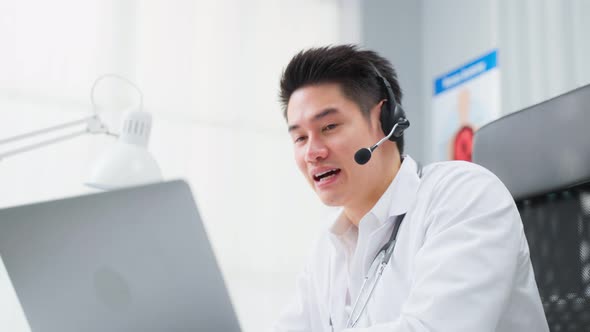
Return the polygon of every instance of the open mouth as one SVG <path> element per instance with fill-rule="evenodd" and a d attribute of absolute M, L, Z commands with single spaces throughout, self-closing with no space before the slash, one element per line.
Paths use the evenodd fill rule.
<path fill-rule="evenodd" d="M 319 182 L 325 181 L 335 176 L 340 173 L 341 170 L 337 168 L 336 168 L 324 172 L 322 173 L 317 174 L 313 176 L 314 181 Z"/>

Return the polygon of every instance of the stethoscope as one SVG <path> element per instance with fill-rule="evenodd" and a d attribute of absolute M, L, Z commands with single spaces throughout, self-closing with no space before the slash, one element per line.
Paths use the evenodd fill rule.
<path fill-rule="evenodd" d="M 393 218 L 394 225 L 392 233 L 389 239 L 376 255 L 366 275 L 365 276 L 358 295 L 355 301 L 351 312 L 346 324 L 346 328 L 354 328 L 362 316 L 375 289 L 393 253 L 399 229 L 406 214 L 404 214 L 389 217 L 388 222 L 391 222 Z M 419 177 L 422 177 L 422 167 L 419 163 L 417 171 Z M 330 326 L 333 332 L 333 327 L 331 317 L 330 318 Z"/>
<path fill-rule="evenodd" d="M 362 316 L 371 297 L 393 253 L 396 242 L 397 235 L 401 224 L 406 214 L 396 216 L 392 216 L 389 220 L 394 219 L 395 224 L 391 235 L 388 241 L 379 251 L 373 261 L 364 279 L 358 295 L 355 301 L 350 315 L 346 324 L 347 328 L 354 328 Z"/>

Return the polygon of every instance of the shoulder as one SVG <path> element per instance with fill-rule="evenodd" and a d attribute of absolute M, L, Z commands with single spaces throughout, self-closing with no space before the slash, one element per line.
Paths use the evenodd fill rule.
<path fill-rule="evenodd" d="M 483 181 L 491 181 L 503 185 L 499 179 L 490 171 L 479 165 L 474 163 L 463 161 L 445 161 L 431 164 L 424 168 L 422 180 L 426 182 L 434 182 L 438 183 L 443 182 L 450 182 L 460 180 Z"/>
<path fill-rule="evenodd" d="M 474 163 L 462 161 L 446 161 L 434 163 L 425 167 L 421 181 L 421 190 L 430 192 L 440 199 L 446 195 L 474 195 L 487 196 L 506 199 L 512 202 L 512 197 L 506 187 L 497 176 L 487 169 Z"/>
<path fill-rule="evenodd" d="M 515 203 L 509 191 L 496 175 L 482 166 L 473 163 L 461 161 L 449 161 L 436 163 L 425 167 L 419 190 L 419 195 L 423 201 L 422 206 L 425 210 L 426 215 L 432 217 L 432 221 L 444 225 L 451 220 L 458 222 L 474 219 L 479 219 L 478 217 L 488 216 L 487 220 L 492 221 L 498 225 L 506 223 L 512 226 L 520 219 Z"/>

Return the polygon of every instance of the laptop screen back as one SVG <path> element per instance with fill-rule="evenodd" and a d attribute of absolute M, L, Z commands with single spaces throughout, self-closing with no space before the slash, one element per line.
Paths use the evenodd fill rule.
<path fill-rule="evenodd" d="M 174 181 L 0 210 L 0 254 L 24 311 L 32 331 L 64 332 L 75 331 L 216 331 L 231 332 L 240 330 L 239 325 L 211 247 L 188 186 L 184 181 Z"/>

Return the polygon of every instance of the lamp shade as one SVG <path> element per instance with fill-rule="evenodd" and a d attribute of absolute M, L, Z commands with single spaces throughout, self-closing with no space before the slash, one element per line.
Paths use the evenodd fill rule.
<path fill-rule="evenodd" d="M 156 161 L 147 149 L 151 127 L 151 115 L 146 112 L 138 111 L 134 110 L 127 113 L 124 119 L 122 126 L 121 133 L 116 143 L 106 151 L 96 161 L 91 170 L 89 178 L 85 183 L 88 186 L 104 190 L 108 190 L 154 182 L 158 182 L 163 180 L 161 171 Z"/>

